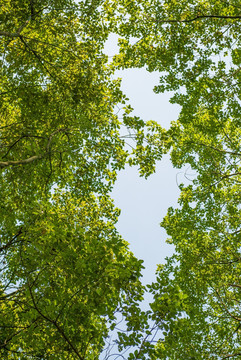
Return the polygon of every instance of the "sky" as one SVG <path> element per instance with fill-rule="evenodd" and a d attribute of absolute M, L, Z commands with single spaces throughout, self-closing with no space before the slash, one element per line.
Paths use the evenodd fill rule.
<path fill-rule="evenodd" d="M 156 173 L 150 176 L 147 180 L 139 177 L 137 168 L 129 168 L 120 172 L 112 194 L 114 200 L 117 207 L 121 209 L 121 213 L 117 227 L 118 230 L 123 237 L 130 245 L 130 249 L 138 259 L 144 259 L 143 284 L 150 283 L 155 280 L 155 273 L 157 264 L 164 263 L 166 256 L 170 256 L 173 252 L 173 247 L 165 242 L 167 236 L 164 230 L 160 227 L 160 223 L 170 206 L 176 207 L 179 194 L 178 184 L 182 183 L 184 178 L 184 171 L 174 168 L 166 155 L 156 168 Z M 159 83 L 159 73 L 149 73 L 144 69 L 129 69 L 122 71 L 117 71 L 115 77 L 122 77 L 122 89 L 129 99 L 131 105 L 134 109 L 133 115 L 139 116 L 144 120 L 155 120 L 165 128 L 169 128 L 170 122 L 177 119 L 180 109 L 177 105 L 169 104 L 170 94 L 154 94 L 153 87 Z M 109 39 L 105 47 L 106 54 L 111 57 L 118 51 L 117 42 L 117 37 L 113 34 Z"/>

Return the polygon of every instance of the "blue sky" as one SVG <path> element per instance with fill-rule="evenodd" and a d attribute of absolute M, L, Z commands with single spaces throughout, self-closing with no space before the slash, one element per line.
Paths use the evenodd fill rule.
<path fill-rule="evenodd" d="M 143 280 L 145 284 L 155 280 L 155 275 L 156 265 L 164 262 L 165 257 L 171 255 L 173 251 L 173 247 L 165 243 L 167 237 L 165 231 L 159 225 L 169 206 L 176 206 L 179 192 L 177 183 L 183 182 L 184 174 L 180 170 L 174 169 L 167 155 L 163 160 L 157 166 L 156 173 L 151 176 L 146 180 L 139 177 L 137 168 L 128 168 L 124 171 L 120 172 L 112 194 L 116 205 L 121 209 L 121 213 L 118 224 L 118 229 L 123 238 L 129 242 L 131 251 L 140 259 L 144 260 L 145 269 L 143 272 Z M 158 73 L 149 73 L 144 69 L 128 69 L 130 70 L 116 71 L 116 77 L 122 78 L 122 89 L 130 100 L 130 103 L 134 109 L 134 114 L 145 120 L 155 120 L 166 128 L 170 126 L 170 122 L 177 119 L 179 111 L 179 107 L 169 103 L 170 94 L 155 94 L 152 89 L 159 81 L 159 77 Z M 106 53 L 110 56 L 114 55 L 118 50 L 116 43 L 118 38 L 114 35 L 109 38 L 109 40 L 106 45 Z"/>

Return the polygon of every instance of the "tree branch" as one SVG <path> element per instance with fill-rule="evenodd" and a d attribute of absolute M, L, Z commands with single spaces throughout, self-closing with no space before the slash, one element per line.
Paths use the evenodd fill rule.
<path fill-rule="evenodd" d="M 229 354 L 225 355 L 222 359 L 225 359 L 233 357 L 240 356 L 241 354 L 241 353 L 236 353 L 234 354 Z"/>
<path fill-rule="evenodd" d="M 66 341 L 69 345 L 80 360 L 84 360 L 84 359 L 79 353 L 75 346 L 72 343 L 64 332 L 60 327 L 57 322 L 49 318 L 49 317 L 42 313 L 42 312 L 38 307 L 35 301 L 31 288 L 31 287 L 28 283 L 28 286 L 31 298 L 35 309 L 41 316 L 43 318 L 54 325 L 57 329 L 61 335 Z"/>
<path fill-rule="evenodd" d="M 7 156 L 13 147 L 20 141 L 25 138 L 38 138 L 43 139 L 44 137 L 42 136 L 28 135 L 24 135 L 22 136 L 13 142 L 13 144 L 9 146 L 8 150 L 4 156 L 2 156 L 2 159 L 6 157 L 7 157 Z"/>
<path fill-rule="evenodd" d="M 218 296 L 219 299 L 225 310 L 227 314 L 235 320 L 241 322 L 241 318 L 234 315 L 229 311 L 226 305 L 223 301 L 217 289 L 215 291 Z"/>
<path fill-rule="evenodd" d="M 0 168 L 4 168 L 11 165 L 15 166 L 18 165 L 22 165 L 27 164 L 42 158 L 45 156 L 43 155 L 37 155 L 33 156 L 29 158 L 21 160 L 13 161 L 0 162 Z"/>
<path fill-rule="evenodd" d="M 60 128 L 62 129 L 58 129 L 55 131 L 49 136 L 48 141 L 45 152 L 42 154 L 33 156 L 26 159 L 21 160 L 17 160 L 15 161 L 13 160 L 5 161 L 6 162 L 0 161 L 0 168 L 4 168 L 13 165 L 11 166 L 23 165 L 31 163 L 37 160 L 41 159 L 50 153 L 51 149 L 51 145 L 54 135 L 61 132 L 66 132 L 70 129 L 66 129 Z"/>
<path fill-rule="evenodd" d="M 233 284 L 229 283 L 227 284 L 232 287 L 241 288 L 241 285 L 237 284 Z"/>
<path fill-rule="evenodd" d="M 18 29 L 17 32 L 13 33 L 5 32 L 7 31 L 1 31 L 0 29 L 0 36 L 4 36 L 13 38 L 18 37 L 20 37 L 22 30 L 26 27 L 29 22 L 29 19 L 23 23 Z"/>
<path fill-rule="evenodd" d="M 8 249 L 14 242 L 18 237 L 18 236 L 22 234 L 22 227 L 21 227 L 16 235 L 9 241 L 4 245 L 0 247 L 0 252 L 1 252 Z"/>
<path fill-rule="evenodd" d="M 209 19 L 207 18 L 216 19 L 233 19 L 233 20 L 237 19 L 241 19 L 241 15 L 234 16 L 224 15 L 197 15 L 196 17 L 189 19 L 179 20 L 167 19 L 161 20 L 157 20 L 153 19 L 155 22 L 160 23 L 188 23 L 193 22 L 199 19 Z"/>

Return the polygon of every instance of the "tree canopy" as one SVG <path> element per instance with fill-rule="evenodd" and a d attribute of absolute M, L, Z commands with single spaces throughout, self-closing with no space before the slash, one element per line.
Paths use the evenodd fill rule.
<path fill-rule="evenodd" d="M 175 167 L 189 166 L 193 174 L 187 187 L 180 183 L 181 192 L 178 209 L 170 208 L 162 224 L 170 237 L 168 241 L 175 245 L 176 252 L 158 272 L 157 282 L 149 287 L 154 296 L 154 301 L 151 306 L 154 318 L 161 322 L 163 333 L 155 348 L 156 353 L 148 356 L 153 359 L 222 359 L 239 357 L 241 353 L 240 338 L 240 184 L 241 177 L 240 158 L 241 153 L 240 114 L 240 8 L 239 2 L 213 1 L 162 1 L 158 2 L 136 2 L 131 10 L 124 8 L 125 20 L 120 28 L 120 54 L 116 58 L 117 67 L 139 67 L 146 66 L 147 71 L 160 71 L 160 84 L 156 85 L 154 92 L 174 91 L 171 102 L 179 104 L 181 108 L 180 116 L 166 132 L 166 141 L 164 145 L 169 148 L 172 162 Z M 130 37 L 137 38 L 134 45 Z"/>
<path fill-rule="evenodd" d="M 241 70 L 240 31 L 241 7 L 238 1 L 210 0 L 87 1 L 57 0 L 4 0 L 0 10 L 1 79 L 0 84 L 0 257 L 0 354 L 3 359 L 152 359 L 227 359 L 241 356 L 240 334 L 241 324 L 240 242 L 241 120 Z M 189 167 L 193 174 L 188 184 L 179 184 L 181 192 L 178 209 L 171 208 L 161 223 L 176 251 L 163 265 L 158 265 L 156 281 L 144 288 L 141 282 L 142 262 L 133 255 L 115 227 L 119 213 L 109 195 L 119 171 L 128 164 L 138 166 L 141 176 L 149 177 L 155 170 L 155 164 L 164 154 L 169 152 L 174 168 Z M 173 91 L 171 102 L 181 105 L 180 117 L 167 129 L 153 121 L 145 122 L 133 114 L 133 109 L 120 88 L 120 80 L 113 80 L 114 70 L 144 66 L 148 72 L 160 72 L 160 83 L 153 88 L 156 93 Z M 119 34 L 119 50 L 110 63 L 102 48 L 111 33 Z M 141 304 L 145 290 L 154 295 L 149 311 L 142 311 Z M 117 335 L 118 353 L 114 352 L 108 338 Z M 125 136 L 133 139 L 133 148 L 129 151 L 125 144 Z M 125 330 L 117 330 L 120 317 L 124 323 Z M 122 107 L 121 117 L 116 111 L 116 105 Z"/>

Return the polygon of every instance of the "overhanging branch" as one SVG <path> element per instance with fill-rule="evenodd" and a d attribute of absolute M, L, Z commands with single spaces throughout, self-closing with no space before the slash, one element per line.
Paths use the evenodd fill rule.
<path fill-rule="evenodd" d="M 166 19 L 160 20 L 156 19 L 154 20 L 158 23 L 188 23 L 193 22 L 200 19 L 229 19 L 234 20 L 241 19 L 241 15 L 234 16 L 224 15 L 198 15 L 194 17 L 189 19 Z"/>
<path fill-rule="evenodd" d="M 57 133 L 64 132 L 66 133 L 69 129 L 65 129 L 61 128 L 62 129 L 58 129 L 55 131 L 49 136 L 47 145 L 44 153 L 39 155 L 35 155 L 26 159 L 20 160 L 18 160 L 0 161 L 0 168 L 5 168 L 9 166 L 25 165 L 33 162 L 37 160 L 39 160 L 43 158 L 49 154 L 51 150 L 51 145 L 54 137 Z"/>

